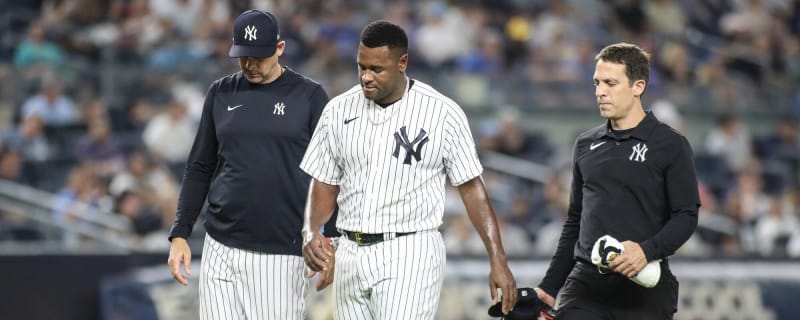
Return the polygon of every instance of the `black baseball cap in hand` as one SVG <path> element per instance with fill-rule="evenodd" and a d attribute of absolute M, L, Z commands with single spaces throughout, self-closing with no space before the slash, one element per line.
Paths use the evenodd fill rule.
<path fill-rule="evenodd" d="M 488 314 L 493 317 L 501 317 L 501 319 L 510 320 L 526 320 L 537 319 L 542 311 L 548 311 L 549 307 L 542 301 L 538 297 L 536 292 L 531 288 L 528 287 L 524 288 L 518 288 L 517 302 L 513 309 L 506 316 L 502 312 L 502 300 L 489 308 Z"/>
<path fill-rule="evenodd" d="M 229 52 L 230 57 L 257 57 L 262 58 L 274 56 L 280 37 L 277 18 L 269 12 L 257 10 L 248 10 L 239 15 L 234 22 L 233 43 Z"/>

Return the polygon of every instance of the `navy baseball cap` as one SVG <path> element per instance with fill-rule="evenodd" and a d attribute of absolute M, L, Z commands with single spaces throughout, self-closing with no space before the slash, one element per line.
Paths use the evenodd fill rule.
<path fill-rule="evenodd" d="M 229 57 L 260 57 L 258 58 L 270 57 L 274 55 L 280 38 L 278 23 L 277 18 L 269 12 L 257 10 L 247 10 L 237 17 L 234 23 L 233 43 L 229 52 Z"/>

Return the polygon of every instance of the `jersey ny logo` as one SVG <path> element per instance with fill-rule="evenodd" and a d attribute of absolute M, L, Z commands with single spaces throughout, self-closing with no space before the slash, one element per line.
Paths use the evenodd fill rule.
<path fill-rule="evenodd" d="M 632 150 L 633 150 L 632 154 L 629 156 L 629 160 L 641 162 L 642 162 L 646 161 L 645 156 L 648 149 L 646 145 L 641 143 L 636 144 L 638 145 L 633 146 Z"/>
<path fill-rule="evenodd" d="M 273 114 L 278 115 L 284 115 L 285 113 L 284 111 L 285 107 L 284 103 L 280 102 L 279 102 L 274 105 L 274 107 Z"/>
<path fill-rule="evenodd" d="M 257 39 L 256 34 L 257 30 L 254 26 L 250 25 L 249 25 L 245 27 L 245 34 L 244 38 L 250 41 L 256 40 Z"/>
<path fill-rule="evenodd" d="M 422 148 L 429 140 L 427 133 L 424 129 L 420 129 L 420 131 L 413 141 L 409 141 L 406 125 L 399 129 L 399 131 L 394 134 L 396 145 L 393 154 L 394 157 L 399 159 L 400 150 L 401 146 L 407 152 L 402 164 L 410 165 L 412 161 L 412 157 L 417 161 L 421 161 L 421 152 Z"/>

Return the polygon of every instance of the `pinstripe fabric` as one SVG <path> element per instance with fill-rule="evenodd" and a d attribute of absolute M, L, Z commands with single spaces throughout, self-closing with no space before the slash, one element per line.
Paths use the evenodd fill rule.
<path fill-rule="evenodd" d="M 319 181 L 339 186 L 337 229 L 371 233 L 406 232 L 436 229 L 441 225 L 444 206 L 444 185 L 447 177 L 453 185 L 458 185 L 480 175 L 483 169 L 478 159 L 474 141 L 464 112 L 457 104 L 428 85 L 417 80 L 399 101 L 385 109 L 366 98 L 358 85 L 330 101 L 324 110 L 300 167 Z M 401 139 L 406 145 L 400 144 Z"/>
<path fill-rule="evenodd" d="M 400 237 L 370 246 L 358 246 L 354 242 L 342 238 L 336 252 L 336 264 L 333 289 L 335 293 L 334 319 L 347 320 L 434 319 L 438 306 L 446 259 L 444 243 L 439 232 L 433 230 Z"/>
<path fill-rule="evenodd" d="M 290 255 L 275 255 L 227 247 L 206 234 L 201 261 L 201 270 L 199 282 L 200 320 L 237 319 L 272 319 L 276 320 L 293 319 L 300 320 L 304 319 L 305 300 L 308 283 L 303 274 L 305 266 L 302 257 Z"/>

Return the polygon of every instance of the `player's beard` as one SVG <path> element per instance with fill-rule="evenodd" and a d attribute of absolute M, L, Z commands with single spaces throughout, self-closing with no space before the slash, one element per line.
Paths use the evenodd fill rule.
<path fill-rule="evenodd" d="M 362 83 L 361 82 L 362 91 L 366 98 L 375 101 L 381 98 L 381 94 L 382 90 L 376 86 L 373 85 L 369 87 Z"/>
<path fill-rule="evenodd" d="M 365 97 L 379 104 L 385 104 L 392 103 L 401 97 L 402 97 L 402 92 L 405 88 L 406 82 L 405 76 L 404 75 L 393 80 L 393 82 L 383 82 L 379 84 L 376 80 L 370 86 L 370 90 L 362 81 L 360 84 Z M 401 94 L 396 99 L 389 101 L 385 101 L 399 91 Z"/>

